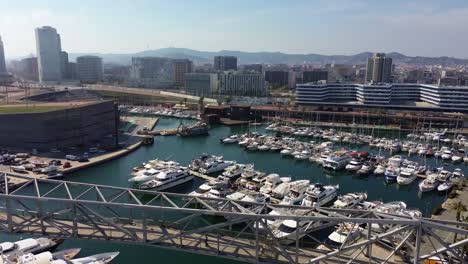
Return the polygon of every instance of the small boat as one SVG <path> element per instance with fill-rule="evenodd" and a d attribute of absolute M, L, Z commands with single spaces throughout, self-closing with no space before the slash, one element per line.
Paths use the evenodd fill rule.
<path fill-rule="evenodd" d="M 374 170 L 373 173 L 376 175 L 383 175 L 385 173 L 386 167 L 383 165 L 379 164 Z"/>
<path fill-rule="evenodd" d="M 232 135 L 223 139 L 221 139 L 221 142 L 227 144 L 235 143 L 239 142 L 239 136 L 237 135 Z"/>
<path fill-rule="evenodd" d="M 362 163 L 361 161 L 357 159 L 354 159 L 350 161 L 348 165 L 345 166 L 345 168 L 347 171 L 351 171 L 352 172 L 357 171 L 362 167 Z"/>
<path fill-rule="evenodd" d="M 343 195 L 338 197 L 338 198 L 334 203 L 332 207 L 335 208 L 341 208 L 339 209 L 348 208 L 352 208 L 367 199 L 367 193 L 350 193 Z"/>
<path fill-rule="evenodd" d="M 369 175 L 374 169 L 374 164 L 371 162 L 364 162 L 362 166 L 358 171 L 357 169 L 357 174 L 362 175 Z"/>
<path fill-rule="evenodd" d="M 388 166 L 390 167 L 387 167 L 384 173 L 385 179 L 386 182 L 390 183 L 395 182 L 397 178 L 400 173 L 400 168 L 398 167 L 392 166 Z"/>
<path fill-rule="evenodd" d="M 431 174 L 427 176 L 427 178 L 422 181 L 419 185 L 419 190 L 422 192 L 427 192 L 435 190 L 439 184 L 439 183 L 437 179 L 437 175 Z"/>
<path fill-rule="evenodd" d="M 343 245 L 347 243 L 353 242 L 359 238 L 361 234 L 363 229 L 357 224 L 353 223 L 341 223 L 334 232 L 329 235 L 327 240 L 325 244 L 333 248 L 339 248 Z"/>
<path fill-rule="evenodd" d="M 416 167 L 413 165 L 408 165 L 407 167 L 403 168 L 397 178 L 397 183 L 401 185 L 408 185 L 415 181 L 417 177 Z"/>
<path fill-rule="evenodd" d="M 16 172 L 26 172 L 26 170 L 25 166 L 21 165 L 16 165 L 18 166 L 13 165 L 9 167 L 12 168 L 10 169 Z"/>

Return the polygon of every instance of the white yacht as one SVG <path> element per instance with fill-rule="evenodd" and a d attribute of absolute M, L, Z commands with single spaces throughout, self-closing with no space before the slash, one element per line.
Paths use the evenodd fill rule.
<path fill-rule="evenodd" d="M 270 194 L 273 190 L 275 188 L 279 185 L 284 182 L 288 182 L 292 179 L 289 177 L 287 177 L 281 178 L 280 175 L 276 174 L 270 174 L 266 176 L 266 180 L 262 187 L 259 189 L 260 193 L 265 194 Z"/>
<path fill-rule="evenodd" d="M 223 171 L 234 163 L 235 162 L 230 161 L 218 160 L 210 162 L 207 163 L 199 169 L 199 172 L 205 174 L 210 174 L 219 173 Z"/>
<path fill-rule="evenodd" d="M 302 202 L 301 206 L 309 206 L 309 207 L 313 206 L 320 207 L 325 205 L 336 199 L 339 188 L 339 185 L 329 185 L 325 186 L 321 184 L 317 183 L 318 184 L 310 185 L 307 190 L 306 194 Z"/>
<path fill-rule="evenodd" d="M 437 190 L 440 192 L 444 192 L 450 190 L 455 185 L 453 181 L 449 180 L 446 181 L 442 183 L 437 186 Z"/>
<path fill-rule="evenodd" d="M 442 152 L 441 158 L 445 160 L 450 160 L 452 158 L 453 152 L 449 149 L 448 148 L 446 149 Z"/>
<path fill-rule="evenodd" d="M 271 195 L 274 198 L 278 199 L 282 199 L 289 193 L 291 185 L 291 182 L 284 182 L 280 184 L 272 190 Z"/>
<path fill-rule="evenodd" d="M 230 136 L 225 138 L 221 140 L 222 142 L 223 143 L 228 144 L 235 143 L 239 142 L 240 137 L 237 135 L 232 135 Z"/>
<path fill-rule="evenodd" d="M 298 222 L 290 219 L 282 221 L 278 226 L 273 226 L 272 231 L 273 235 L 278 239 L 279 239 L 282 244 L 290 244 L 296 241 L 296 238 L 300 239 L 306 235 L 308 230 L 315 227 L 317 227 L 322 223 L 318 222 L 302 221 Z"/>
<path fill-rule="evenodd" d="M 344 153 L 340 154 L 336 154 L 328 156 L 324 162 L 322 164 L 324 168 L 335 170 L 341 170 L 345 168 L 347 164 L 351 161 L 351 155 L 350 157 L 347 153 Z"/>
<path fill-rule="evenodd" d="M 397 178 L 397 183 L 401 185 L 408 185 L 415 181 L 417 177 L 417 168 L 413 165 L 408 165 L 407 167 L 403 168 Z"/>
<path fill-rule="evenodd" d="M 194 176 L 189 174 L 187 171 L 179 169 L 179 170 L 168 171 L 168 172 L 162 174 L 158 174 L 155 179 L 145 182 L 138 187 L 140 189 L 153 189 L 157 191 L 161 191 L 180 185 L 189 181 L 193 180 Z"/>
<path fill-rule="evenodd" d="M 341 223 L 333 233 L 332 233 L 328 236 L 328 240 L 326 242 L 327 245 L 333 248 L 338 248 L 342 246 L 344 244 L 352 242 L 358 239 L 362 233 L 363 229 L 358 225 L 354 223 Z"/>
<path fill-rule="evenodd" d="M 372 171 L 373 173 L 374 168 L 374 164 L 371 162 L 364 162 L 362 166 L 358 171 L 357 169 L 357 174 L 362 175 L 368 176 Z"/>
<path fill-rule="evenodd" d="M 251 167 L 243 164 L 234 164 L 226 168 L 222 174 L 222 176 L 223 176 L 229 179 L 230 182 L 234 182 L 235 180 L 241 176 L 241 174 L 245 168 L 249 167 Z"/>
<path fill-rule="evenodd" d="M 345 166 L 345 169 L 348 171 L 355 171 L 359 170 L 362 166 L 362 162 L 360 160 L 356 159 L 352 159 L 349 163 L 349 164 Z"/>
<path fill-rule="evenodd" d="M 385 177 L 385 181 L 388 182 L 394 182 L 397 178 L 400 173 L 401 170 L 400 167 L 397 167 L 393 165 L 391 165 L 387 167 L 384 173 Z"/>
<path fill-rule="evenodd" d="M 342 209 L 345 208 L 353 208 L 353 207 L 367 199 L 367 194 L 365 193 L 349 193 L 338 197 L 338 199 L 334 202 L 333 207 Z"/>
<path fill-rule="evenodd" d="M 422 181 L 419 185 L 419 190 L 422 192 L 427 192 L 432 191 L 438 187 L 439 183 L 437 179 L 437 175 L 431 174 L 427 176 L 427 178 Z"/>
<path fill-rule="evenodd" d="M 211 189 L 216 187 L 219 186 L 226 185 L 226 182 L 224 182 L 218 179 L 214 179 L 206 182 L 202 184 L 195 190 L 189 193 L 188 195 L 193 196 L 198 196 L 198 197 L 202 196 L 206 196 Z"/>
<path fill-rule="evenodd" d="M 290 183 L 290 190 L 288 195 L 284 197 L 280 204 L 292 205 L 300 203 L 303 199 L 305 195 L 307 189 L 311 181 L 307 180 L 299 180 Z"/>
<path fill-rule="evenodd" d="M 285 148 L 279 152 L 281 153 L 279 154 L 284 155 L 291 155 L 293 152 L 294 151 L 290 148 Z"/>
<path fill-rule="evenodd" d="M 225 198 L 227 194 L 226 189 L 220 186 L 215 186 L 209 190 L 205 196 L 205 197 L 210 198 Z"/>
<path fill-rule="evenodd" d="M 114 252 L 98 254 L 86 257 L 67 260 L 53 257 L 55 256 L 50 252 L 44 252 L 36 255 L 30 253 L 28 254 L 24 254 L 18 258 L 16 264 L 106 264 L 111 262 L 120 252 Z"/>
<path fill-rule="evenodd" d="M 246 193 L 242 192 L 238 192 L 240 191 L 236 192 L 235 192 L 226 196 L 226 198 L 234 201 L 239 201 L 243 199 L 246 195 Z"/>
<path fill-rule="evenodd" d="M 7 257 L 16 259 L 18 257 L 22 254 L 30 253 L 35 254 L 48 250 L 53 250 L 57 248 L 63 241 L 63 240 L 44 238 L 29 238 L 21 240 L 14 242 L 6 242 L 0 243 L 0 247 L 2 251 L 2 255 Z"/>
<path fill-rule="evenodd" d="M 385 173 L 386 167 L 384 165 L 380 164 L 374 169 L 373 173 L 376 175 L 383 175 Z"/>
<path fill-rule="evenodd" d="M 128 180 L 129 182 L 133 182 L 137 183 L 149 181 L 155 179 L 158 174 L 163 173 L 165 173 L 161 170 L 159 170 L 152 168 L 148 169 L 146 169 L 141 171 L 133 177 Z"/>

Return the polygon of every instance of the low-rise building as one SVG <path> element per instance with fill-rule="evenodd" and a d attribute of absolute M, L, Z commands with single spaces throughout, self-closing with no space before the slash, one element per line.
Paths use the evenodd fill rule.
<path fill-rule="evenodd" d="M 186 93 L 193 95 L 207 97 L 211 97 L 217 93 L 218 87 L 218 74 L 212 73 L 185 73 L 185 87 Z"/>
<path fill-rule="evenodd" d="M 219 74 L 219 94 L 223 95 L 242 96 L 266 96 L 266 88 L 264 78 L 262 74 L 245 73 L 233 72 L 226 72 Z"/>
<path fill-rule="evenodd" d="M 418 101 L 424 103 L 428 106 L 438 107 L 450 109 L 459 109 L 467 111 L 468 99 L 468 86 L 441 86 L 421 84 L 388 84 L 374 85 L 352 84 L 327 84 L 323 85 L 313 84 L 298 84 L 296 87 L 296 100 L 298 104 L 306 105 L 310 105 L 326 103 L 356 103 L 366 105 L 413 105 L 417 106 Z"/>
<path fill-rule="evenodd" d="M 81 56 L 76 59 L 76 68 L 78 77 L 80 82 L 87 83 L 95 83 L 103 81 L 103 67 L 102 58 L 95 56 Z"/>

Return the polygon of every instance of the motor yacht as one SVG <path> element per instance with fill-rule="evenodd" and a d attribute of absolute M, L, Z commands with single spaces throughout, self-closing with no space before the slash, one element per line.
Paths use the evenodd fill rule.
<path fill-rule="evenodd" d="M 384 175 L 386 168 L 384 165 L 380 164 L 374 169 L 373 173 L 376 175 L 381 176 L 379 175 Z"/>
<path fill-rule="evenodd" d="M 272 231 L 273 235 L 283 244 L 288 244 L 295 243 L 296 239 L 300 239 L 306 235 L 308 230 L 316 227 L 320 226 L 321 222 L 305 221 L 296 221 L 287 219 L 287 220 L 282 221 L 277 227 L 273 226 Z"/>
<path fill-rule="evenodd" d="M 373 173 L 374 167 L 374 163 L 367 161 L 368 162 L 364 162 L 362 166 L 358 171 L 357 169 L 357 174 L 360 175 L 369 175 L 372 171 Z"/>
<path fill-rule="evenodd" d="M 397 178 L 397 183 L 401 185 L 408 185 L 415 181 L 417 177 L 417 173 L 416 168 L 414 165 L 408 165 L 408 166 L 402 169 L 399 174 Z"/>
<path fill-rule="evenodd" d="M 226 144 L 230 144 L 239 142 L 240 137 L 237 135 L 232 135 L 228 137 L 222 139 L 221 142 Z"/>
<path fill-rule="evenodd" d="M 44 252 L 36 255 L 30 253 L 21 255 L 17 260 L 17 264 L 106 264 L 111 262 L 119 253 L 119 252 L 102 253 L 86 257 L 66 260 L 67 259 L 56 259 L 51 252 Z"/>
<path fill-rule="evenodd" d="M 288 205 L 292 205 L 299 204 L 303 199 L 305 195 L 306 191 L 309 186 L 310 182 L 309 180 L 299 180 L 290 183 L 290 190 L 287 196 L 284 197 L 280 204 Z"/>
<path fill-rule="evenodd" d="M 276 174 L 270 174 L 266 176 L 266 180 L 264 184 L 261 187 L 259 191 L 263 194 L 270 194 L 273 190 L 275 188 L 279 185 L 284 182 L 288 182 L 292 179 L 289 177 L 287 177 L 281 178 L 280 175 Z"/>
<path fill-rule="evenodd" d="M 362 162 L 358 159 L 352 159 L 345 167 L 346 170 L 352 172 L 358 171 L 362 166 Z"/>
<path fill-rule="evenodd" d="M 435 190 L 439 184 L 439 183 L 437 179 L 437 175 L 431 174 L 427 176 L 427 178 L 422 181 L 419 185 L 419 190 L 422 192 L 427 192 Z"/>
<path fill-rule="evenodd" d="M 230 161 L 219 160 L 215 160 L 215 161 L 205 163 L 205 165 L 200 168 L 199 171 L 201 173 L 209 175 L 210 174 L 220 173 L 224 171 L 225 169 L 234 164 L 234 162 Z"/>
<path fill-rule="evenodd" d="M 152 189 L 156 191 L 161 191 L 180 185 L 192 180 L 195 177 L 184 170 L 180 169 L 178 170 L 174 170 L 166 172 L 167 173 L 158 174 L 155 179 L 145 182 L 138 187 L 140 189 Z"/>
<path fill-rule="evenodd" d="M 236 181 L 241 175 L 245 168 L 253 168 L 253 165 L 235 164 L 233 164 L 225 169 L 223 173 L 221 175 L 228 179 L 231 183 Z"/>
<path fill-rule="evenodd" d="M 448 149 L 445 149 L 442 153 L 441 158 L 444 160 L 451 160 L 451 159 L 453 155 L 453 154 L 452 150 L 451 150 L 447 148 Z"/>
<path fill-rule="evenodd" d="M 367 199 L 367 194 L 365 193 L 349 193 L 338 197 L 338 199 L 334 202 L 333 207 L 342 209 L 345 208 L 353 208 L 353 207 Z"/>
<path fill-rule="evenodd" d="M 0 247 L 2 251 L 2 254 L 10 259 L 17 259 L 20 255 L 29 253 L 33 254 L 37 254 L 46 251 L 52 251 L 56 249 L 63 241 L 62 239 L 53 239 L 42 237 L 40 238 L 29 238 L 21 240 L 14 242 L 6 242 L 0 243 Z"/>
<path fill-rule="evenodd" d="M 400 167 L 390 166 L 388 166 L 385 171 L 384 173 L 385 179 L 385 181 L 389 183 L 394 182 L 395 182 L 397 178 L 400 173 Z"/>
<path fill-rule="evenodd" d="M 336 171 L 344 169 L 346 166 L 351 160 L 351 156 L 346 153 L 341 153 L 343 154 L 335 154 L 328 156 L 324 162 L 323 163 L 323 167 L 327 169 L 335 170 Z"/>
<path fill-rule="evenodd" d="M 271 195 L 273 198 L 281 200 L 282 199 L 289 193 L 291 185 L 291 182 L 284 182 L 282 183 L 281 183 L 276 187 L 272 190 Z"/>
<path fill-rule="evenodd" d="M 343 245 L 347 243 L 351 243 L 359 238 L 363 230 L 358 224 L 354 223 L 341 223 L 334 232 L 329 235 L 327 241 L 324 243 L 328 246 L 332 248 L 339 248 Z"/>
<path fill-rule="evenodd" d="M 325 186 L 319 183 L 311 185 L 307 188 L 306 194 L 301 204 L 302 206 L 315 207 L 321 207 L 333 201 L 336 197 L 339 189 L 339 185 L 327 185 Z"/>

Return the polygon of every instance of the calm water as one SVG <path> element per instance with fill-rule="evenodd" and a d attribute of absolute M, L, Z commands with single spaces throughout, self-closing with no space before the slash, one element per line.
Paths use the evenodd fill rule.
<path fill-rule="evenodd" d="M 81 171 L 69 176 L 69 180 L 127 187 L 129 175 L 133 167 L 154 158 L 175 160 L 182 164 L 186 164 L 203 153 L 222 155 L 229 160 L 234 160 L 241 163 L 254 163 L 257 169 L 267 172 L 276 172 L 283 176 L 290 176 L 296 179 L 308 179 L 312 182 L 320 182 L 340 185 L 340 193 L 366 191 L 370 200 L 377 200 L 388 201 L 401 200 L 406 202 L 410 208 L 418 208 L 426 215 L 430 215 L 433 208 L 439 206 L 445 197 L 435 193 L 418 195 L 418 187 L 416 182 L 409 186 L 401 187 L 396 184 L 386 185 L 381 177 L 377 178 L 373 176 L 362 178 L 343 173 L 332 175 L 324 173 L 320 167 L 308 161 L 297 161 L 291 158 L 283 157 L 279 153 L 259 152 L 247 152 L 235 144 L 231 145 L 224 145 L 219 143 L 219 138 L 235 133 L 240 133 L 247 130 L 247 127 L 233 127 L 219 126 L 211 129 L 209 137 L 184 138 L 175 136 L 171 137 L 156 137 L 154 146 L 143 147 L 124 157 L 98 166 Z M 202 263 L 206 264 L 223 262 L 227 264 L 240 262 L 156 248 L 137 245 L 119 244 L 104 242 L 69 240 L 60 248 L 82 247 L 82 255 L 111 251 L 121 251 L 115 263 L 130 263 L 138 258 L 138 263 L 145 264 L 151 264 L 163 260 L 165 264 L 170 259 L 173 264 L 186 263 L 189 258 L 191 263 Z M 164 118 L 159 121 L 157 129 L 177 126 L 180 122 L 176 119 Z M 187 192 L 193 190 L 202 182 L 197 178 L 193 183 L 189 183 L 179 190 Z M 447 163 L 443 166 L 452 170 L 454 165 Z M 434 159 L 429 159 L 428 165 L 436 165 Z M 461 163 L 460 167 L 464 169 L 467 175 L 467 167 Z M 264 132 L 264 128 L 258 127 L 257 132 Z M 2 238 L 14 240 L 16 238 L 3 236 Z M 410 158 L 418 161 L 417 157 Z"/>

